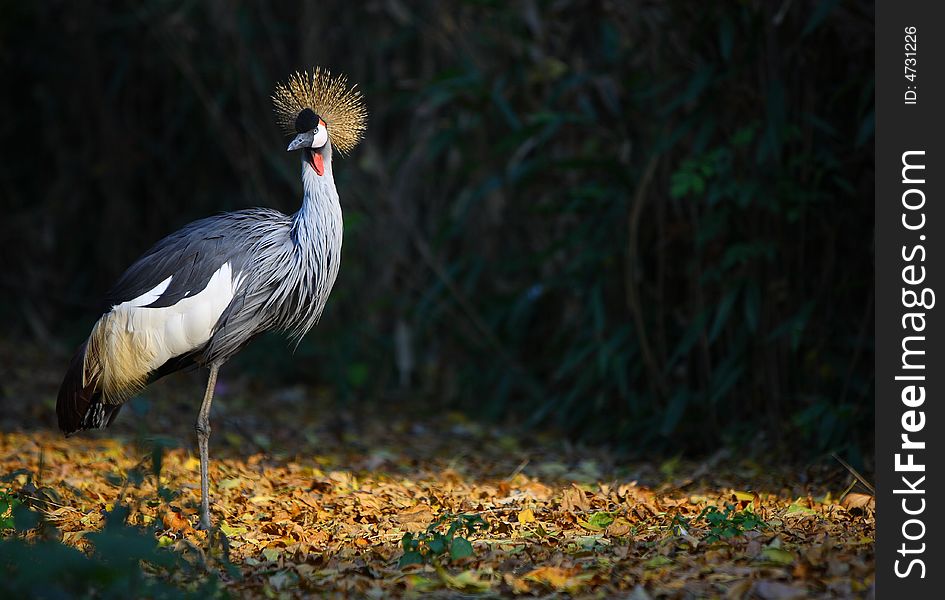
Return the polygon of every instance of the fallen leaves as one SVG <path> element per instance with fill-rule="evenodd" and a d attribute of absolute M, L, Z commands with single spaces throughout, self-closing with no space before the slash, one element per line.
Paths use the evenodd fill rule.
<path fill-rule="evenodd" d="M 395 597 L 422 592 L 530 597 L 567 594 L 576 597 L 629 597 L 637 600 L 665 596 L 784 598 L 846 596 L 867 591 L 873 582 L 874 499 L 854 492 L 837 501 L 828 493 L 792 484 L 790 470 L 745 482 L 719 466 L 701 478 L 718 477 L 698 487 L 692 481 L 699 468 L 676 459 L 663 471 L 686 483 L 686 492 L 667 484 L 658 466 L 606 468 L 606 458 L 570 460 L 519 441 L 506 457 L 506 446 L 483 442 L 481 428 L 446 436 L 432 426 L 418 444 L 410 427 L 397 425 L 328 446 L 322 433 L 318 454 L 285 455 L 217 449 L 211 464 L 212 513 L 241 577 L 225 579 L 232 596 L 315 596 Z M 109 438 L 63 438 L 52 432 L 0 433 L 0 463 L 9 477 L 10 490 L 22 489 L 40 471 L 43 486 L 57 491 L 40 505 L 68 544 L 87 549 L 87 535 L 103 528 L 103 514 L 119 502 L 129 506 L 131 523 L 154 528 L 159 545 L 207 552 L 208 533 L 194 529 L 199 497 L 197 458 L 183 447 L 164 451 L 160 482 L 143 470 L 136 485 L 129 485 L 130 474 L 147 462 L 151 448 Z M 490 527 L 447 536 L 445 515 L 482 517 Z M 401 565 L 407 533 L 417 555 Z M 269 436 L 270 448 L 279 448 L 279 437 Z"/>
<path fill-rule="evenodd" d="M 523 578 L 525 581 L 538 583 L 546 586 L 555 591 L 567 592 L 572 594 L 578 592 L 591 579 L 593 575 L 589 573 L 584 573 L 581 569 L 575 568 L 567 568 L 546 566 L 534 569 L 526 574 Z"/>
<path fill-rule="evenodd" d="M 535 516 L 531 509 L 524 509 L 517 514 L 517 519 L 520 524 L 525 524 L 537 522 Z"/>
<path fill-rule="evenodd" d="M 393 519 L 402 525 L 406 532 L 416 533 L 426 528 L 434 519 L 432 511 L 429 506 L 419 504 L 404 510 L 395 515 Z"/>
<path fill-rule="evenodd" d="M 871 495 L 859 493 L 850 493 L 845 496 L 841 502 L 841 506 L 849 510 L 852 509 L 860 509 L 875 510 L 875 498 Z"/>
<path fill-rule="evenodd" d="M 487 591 L 491 588 L 491 582 L 481 577 L 479 573 L 473 570 L 466 570 L 454 575 L 449 574 L 445 569 L 439 567 L 435 570 L 439 576 L 449 588 L 459 591 L 473 593 L 479 593 Z"/>
<path fill-rule="evenodd" d="M 163 515 L 162 520 L 164 527 L 169 530 L 187 533 L 193 530 L 191 523 L 177 512 L 172 510 L 168 510 Z"/>

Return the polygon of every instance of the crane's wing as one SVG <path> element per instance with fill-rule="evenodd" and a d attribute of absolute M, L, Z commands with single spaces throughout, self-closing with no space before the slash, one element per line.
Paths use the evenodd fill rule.
<path fill-rule="evenodd" d="M 171 306 L 183 299 L 204 290 L 216 271 L 228 261 L 232 272 L 242 271 L 252 245 L 254 226 L 262 220 L 289 220 L 282 212 L 266 209 L 252 209 L 218 215 L 193 222 L 161 240 L 129 267 L 105 296 L 107 308 L 140 298 L 143 307 L 158 308 Z"/>
<path fill-rule="evenodd" d="M 107 425 L 125 400 L 139 391 L 152 379 L 186 367 L 194 362 L 196 355 L 209 341 L 220 318 L 240 292 L 246 279 L 245 267 L 251 263 L 252 250 L 259 223 L 288 223 L 288 217 L 266 208 L 225 214 L 194 222 L 158 242 L 126 271 L 106 296 L 107 307 L 87 340 L 77 353 L 61 387 L 57 407 L 61 429 L 67 432 Z"/>

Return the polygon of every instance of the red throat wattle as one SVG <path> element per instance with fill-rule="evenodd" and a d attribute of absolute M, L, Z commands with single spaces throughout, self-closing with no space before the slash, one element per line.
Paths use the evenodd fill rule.
<path fill-rule="evenodd" d="M 312 167 L 315 171 L 317 175 L 322 176 L 324 173 L 324 164 L 322 155 L 318 152 L 313 150 L 309 154 L 309 161 Z"/>

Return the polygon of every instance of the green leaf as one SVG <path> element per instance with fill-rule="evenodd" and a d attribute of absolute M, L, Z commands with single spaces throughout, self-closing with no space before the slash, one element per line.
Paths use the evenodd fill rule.
<path fill-rule="evenodd" d="M 453 560 L 457 560 L 468 557 L 473 555 L 473 548 L 470 542 L 466 539 L 462 537 L 457 537 L 452 540 L 450 547 L 450 555 Z"/>
<path fill-rule="evenodd" d="M 596 529 L 603 529 L 610 525 L 614 520 L 614 516 L 610 513 L 601 511 L 593 514 L 588 520 L 589 525 Z"/>
<path fill-rule="evenodd" d="M 427 545 L 431 553 L 435 556 L 437 556 L 444 553 L 446 549 L 446 537 L 442 535 L 437 534 Z"/>
<path fill-rule="evenodd" d="M 274 562 L 278 561 L 278 559 L 282 552 L 280 549 L 269 547 L 262 549 L 262 555 L 267 561 Z"/>
<path fill-rule="evenodd" d="M 401 568 L 411 565 L 416 564 L 424 564 L 424 557 L 419 552 L 413 551 L 405 552 L 401 557 L 398 562 L 398 567 Z"/>
<path fill-rule="evenodd" d="M 226 536 L 231 537 L 247 533 L 248 529 L 244 527 L 233 526 L 229 525 L 226 521 L 222 521 L 220 525 L 220 529 Z"/>
<path fill-rule="evenodd" d="M 819 514 L 817 512 L 809 508 L 796 503 L 790 505 L 785 514 L 796 514 L 815 515 Z"/>

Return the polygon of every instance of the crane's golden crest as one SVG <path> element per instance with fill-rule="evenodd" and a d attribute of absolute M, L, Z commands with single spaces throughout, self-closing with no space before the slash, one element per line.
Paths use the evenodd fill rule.
<path fill-rule="evenodd" d="M 287 135 L 295 134 L 295 122 L 300 112 L 307 108 L 315 112 L 327 125 L 328 135 L 333 148 L 347 155 L 361 140 L 366 127 L 367 111 L 361 94 L 356 85 L 348 87 L 347 78 L 343 75 L 333 77 L 328 70 L 315 67 L 312 72 L 297 72 L 289 77 L 287 82 L 278 84 L 272 97 L 274 108 L 279 125 Z"/>

